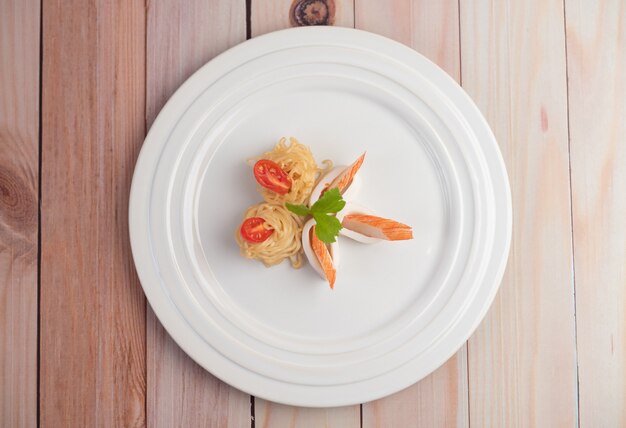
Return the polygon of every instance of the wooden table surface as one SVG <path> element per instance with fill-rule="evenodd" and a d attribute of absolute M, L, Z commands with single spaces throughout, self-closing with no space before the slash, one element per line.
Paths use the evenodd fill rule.
<path fill-rule="evenodd" d="M 345 408 L 310 409 L 285 406 L 255 398 L 226 385 L 193 363 L 170 339 L 145 301 L 130 255 L 127 221 L 128 195 L 134 164 L 147 129 L 168 97 L 197 68 L 222 51 L 251 37 L 290 26 L 290 0 L 0 0 L 0 427 L 87 426 L 374 427 L 530 427 L 626 427 L 626 1 L 617 0 L 334 0 L 308 0 L 295 0 L 303 14 L 294 19 L 369 30 L 403 42 L 436 62 L 463 86 L 484 113 L 500 144 L 511 180 L 514 214 L 512 249 L 504 282 L 490 311 L 474 335 L 446 364 L 421 382 L 388 398 Z"/>

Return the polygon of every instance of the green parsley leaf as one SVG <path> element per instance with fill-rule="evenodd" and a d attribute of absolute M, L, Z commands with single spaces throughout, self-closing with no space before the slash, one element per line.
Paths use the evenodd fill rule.
<path fill-rule="evenodd" d="M 304 205 L 296 205 L 288 203 L 285 203 L 286 208 L 293 213 L 300 216 L 305 216 L 310 214 L 310 212 L 309 208 Z"/>
<path fill-rule="evenodd" d="M 339 189 L 334 188 L 327 191 L 309 208 L 304 205 L 296 205 L 285 202 L 285 207 L 294 214 L 301 216 L 312 215 L 316 223 L 315 231 L 318 238 L 325 243 L 334 243 L 335 239 L 342 227 L 340 222 L 334 214 L 340 211 L 344 208 L 346 203 L 343 199 Z"/>
<path fill-rule="evenodd" d="M 329 215 L 322 213 L 314 212 L 313 216 L 316 222 L 315 232 L 318 238 L 322 241 L 326 243 L 334 243 L 339 232 L 342 228 L 340 221 L 333 215 Z"/>
<path fill-rule="evenodd" d="M 338 188 L 333 188 L 323 193 L 323 195 L 314 203 L 310 209 L 311 213 L 336 213 L 342 210 L 346 203 L 343 199 L 341 194 Z"/>

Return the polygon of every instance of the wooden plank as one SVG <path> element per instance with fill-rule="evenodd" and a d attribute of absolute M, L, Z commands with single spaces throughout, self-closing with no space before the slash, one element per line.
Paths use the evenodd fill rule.
<path fill-rule="evenodd" d="M 469 422 L 468 407 L 467 369 L 466 346 L 463 346 L 456 354 L 441 367 L 423 380 L 404 390 L 385 398 L 368 403 L 363 404 L 363 427 L 378 427 L 382 428 L 391 427 L 467 427 Z"/>
<path fill-rule="evenodd" d="M 360 426 L 360 406 L 348 406 L 339 408 L 317 409 L 290 406 L 279 404 L 256 398 L 255 403 L 255 414 L 256 426 L 264 428 L 275 427 L 297 427 L 302 428 L 319 426 L 345 428 Z M 289 19 L 292 0 L 263 0 L 252 2 L 251 19 L 251 35 L 256 36 L 269 32 L 294 26 Z M 334 13 L 326 19 L 338 26 L 354 27 L 353 0 L 329 1 L 334 4 Z M 306 2 L 296 0 L 292 3 L 297 6 Z M 328 1 L 319 1 L 325 5 L 329 5 Z"/>
<path fill-rule="evenodd" d="M 376 33 L 388 37 L 411 47 L 437 64 L 456 80 L 460 82 L 460 61 L 458 0 L 443 0 L 435 2 L 424 0 L 394 0 L 386 2 L 383 8 L 379 0 L 355 0 L 355 24 L 356 28 Z"/>
<path fill-rule="evenodd" d="M 251 33 L 253 37 L 270 32 L 296 26 L 306 22 L 310 23 L 314 22 L 329 25 L 348 27 L 354 27 L 354 0 L 318 0 L 314 1 L 306 0 L 253 0 L 251 4 Z"/>
<path fill-rule="evenodd" d="M 580 399 L 580 426 L 626 427 L 626 197 L 626 137 L 626 3 L 618 0 L 591 2 L 567 0 L 565 4 L 568 66 L 569 105 L 576 295 L 576 309 Z"/>
<path fill-rule="evenodd" d="M 357 0 L 355 5 L 356 27 L 383 35 L 410 46 L 436 63 L 456 80 L 460 81 L 459 28 L 458 0 L 448 0 L 437 2 L 422 0 L 393 0 L 382 7 L 378 0 Z M 468 413 L 467 364 L 466 345 L 445 364 L 432 374 L 420 382 L 392 396 L 363 405 L 363 426 L 385 427 L 390 426 L 467 426 L 469 419 Z"/>
<path fill-rule="evenodd" d="M 37 422 L 37 296 L 38 208 L 39 102 L 40 2 L 33 0 L 10 0 L 0 2 L 0 417 L 1 425 L 15 427 L 35 427 Z"/>
<path fill-rule="evenodd" d="M 46 0 L 43 4 L 42 169 L 41 273 L 40 416 L 42 426 L 141 426 L 145 424 L 145 302 L 133 267 L 127 229 L 128 197 L 133 167 L 145 132 L 145 10 L 143 2 L 120 0 L 101 0 L 65 2 Z"/>
<path fill-rule="evenodd" d="M 148 2 L 147 41 L 147 70 L 146 121 L 149 126 L 169 97 L 184 80 L 198 68 L 220 52 L 244 40 L 246 33 L 245 1 L 234 2 L 227 0 L 197 0 L 182 2 L 175 0 L 160 0 Z M 195 363 L 178 347 L 161 325 L 150 308 L 147 317 L 147 422 L 150 427 L 191 426 L 239 427 L 250 425 L 250 397 L 218 380 Z"/>
<path fill-rule="evenodd" d="M 469 370 L 470 426 L 577 426 L 577 399 L 572 260 L 568 158 L 566 73 L 563 4 L 561 0 L 531 0 L 522 2 L 509 0 L 462 0 L 460 4 L 462 80 L 463 86 L 486 116 L 501 147 L 510 178 L 513 202 L 513 238 L 508 267 L 501 289 L 488 315 L 468 344 Z"/>
<path fill-rule="evenodd" d="M 338 428 L 360 427 L 360 405 L 326 409 L 297 407 L 279 404 L 256 398 L 255 405 L 255 426 L 261 428 L 278 428 L 282 427 L 297 428 L 315 428 L 319 427 Z"/>
<path fill-rule="evenodd" d="M 173 0 L 148 1 L 147 14 L 147 32 L 146 47 L 147 62 L 146 77 L 147 81 L 146 110 L 146 120 L 149 127 L 160 110 L 167 100 L 182 83 L 196 70 L 218 54 L 246 39 L 246 17 L 245 2 L 235 2 L 224 0 L 196 0 L 181 2 Z"/>

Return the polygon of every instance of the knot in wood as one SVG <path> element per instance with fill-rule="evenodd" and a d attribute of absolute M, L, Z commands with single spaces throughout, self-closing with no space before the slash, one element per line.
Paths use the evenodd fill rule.
<path fill-rule="evenodd" d="M 292 26 L 332 25 L 334 24 L 335 16 L 335 4 L 334 0 L 294 0 L 290 9 L 290 21 Z"/>
<path fill-rule="evenodd" d="M 29 186 L 20 176 L 5 168 L 0 168 L 0 222 L 5 224 L 15 233 L 23 233 L 37 227 L 37 202 L 35 192 L 32 186 Z"/>

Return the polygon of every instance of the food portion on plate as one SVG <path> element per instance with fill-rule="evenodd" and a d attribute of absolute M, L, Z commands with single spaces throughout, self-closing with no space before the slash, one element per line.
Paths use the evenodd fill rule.
<path fill-rule="evenodd" d="M 357 174 L 365 159 L 365 152 L 352 165 L 332 167 L 332 161 L 324 160 L 322 169 L 317 165 L 310 149 L 291 137 L 289 143 L 283 137 L 273 149 L 252 160 L 254 176 L 258 184 L 257 189 L 265 201 L 247 209 L 243 221 L 235 233 L 235 238 L 244 257 L 261 261 L 268 267 L 281 263 L 284 259 L 289 259 L 293 268 L 301 268 L 304 254 L 314 270 L 334 288 L 339 262 L 339 245 L 337 237 L 341 235 L 362 243 L 369 244 L 384 240 L 393 241 L 413 239 L 412 227 L 396 221 L 373 215 L 371 211 L 351 201 L 360 188 L 361 181 Z"/>
<path fill-rule="evenodd" d="M 302 264 L 302 244 L 301 240 L 302 222 L 300 218 L 289 211 L 282 205 L 265 202 L 249 207 L 244 216 L 244 220 L 235 236 L 241 252 L 247 258 L 260 260 L 268 267 L 281 263 L 284 259 L 289 259 L 293 268 L 300 268 Z"/>
<path fill-rule="evenodd" d="M 253 167 L 254 175 L 258 183 L 257 189 L 266 202 L 281 205 L 285 203 L 302 204 L 308 201 L 313 188 L 321 174 L 325 172 L 333 166 L 330 161 L 322 162 L 324 169 L 318 166 L 309 148 L 292 137 L 287 145 L 287 138 L 282 138 L 271 151 L 266 152 L 256 159 Z"/>
<path fill-rule="evenodd" d="M 333 188 L 337 188 L 344 199 L 351 199 L 357 193 L 361 184 L 360 177 L 355 175 L 363 163 L 365 156 L 364 152 L 352 165 L 348 166 L 343 165 L 332 168 L 327 173 L 323 175 L 323 179 L 318 181 L 310 196 L 309 205 L 315 203 L 322 196 L 324 192 Z"/>

